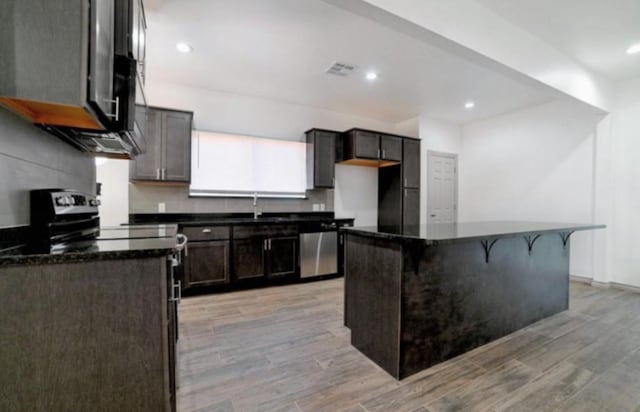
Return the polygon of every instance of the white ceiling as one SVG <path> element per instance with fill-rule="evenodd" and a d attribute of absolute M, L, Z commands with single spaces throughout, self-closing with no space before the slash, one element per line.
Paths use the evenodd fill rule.
<path fill-rule="evenodd" d="M 315 0 L 147 0 L 148 38 L 148 78 L 154 82 L 169 82 L 206 89 L 258 96 L 363 116 L 383 121 L 396 122 L 424 113 L 440 119 L 463 123 L 554 99 L 559 94 L 548 87 L 529 81 L 521 81 L 518 75 L 497 71 L 474 62 L 451 50 L 446 51 L 329 4 Z M 356 65 L 356 72 L 345 78 L 327 75 L 325 71 L 335 60 Z M 186 41 L 194 47 L 193 53 L 185 55 L 177 52 L 174 45 L 179 41 Z M 366 70 L 379 71 L 381 78 L 374 83 L 363 80 Z M 468 99 L 477 102 L 474 110 L 465 110 L 463 106 Z"/>
<path fill-rule="evenodd" d="M 640 0 L 476 0 L 492 11 L 544 41 L 594 71 L 613 80 L 623 80 L 640 77 L 640 55 L 628 56 L 625 51 L 633 44 L 640 43 Z"/>

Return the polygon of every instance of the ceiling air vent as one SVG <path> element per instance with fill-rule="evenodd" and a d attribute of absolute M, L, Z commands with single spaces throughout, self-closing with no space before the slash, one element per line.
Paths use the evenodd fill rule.
<path fill-rule="evenodd" d="M 326 70 L 326 74 L 327 73 L 343 77 L 349 75 L 355 68 L 355 66 L 349 64 L 337 62 L 335 62 Z"/>

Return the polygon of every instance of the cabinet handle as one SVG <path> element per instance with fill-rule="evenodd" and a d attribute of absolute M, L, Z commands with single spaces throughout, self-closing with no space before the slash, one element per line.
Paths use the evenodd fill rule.
<path fill-rule="evenodd" d="M 408 190 L 406 189 L 404 189 L 404 197 L 406 198 L 408 194 Z"/>
<path fill-rule="evenodd" d="M 381 156 L 381 152 L 379 148 L 377 152 L 377 157 L 380 158 Z"/>
<path fill-rule="evenodd" d="M 271 239 L 269 239 L 268 242 L 268 249 L 271 250 Z"/>
<path fill-rule="evenodd" d="M 162 180 L 165 180 L 166 170 L 165 168 L 160 169 L 162 170 Z"/>
<path fill-rule="evenodd" d="M 263 247 L 266 252 L 268 250 L 267 245 L 267 240 L 265 240 L 267 239 L 263 240 Z"/>
<path fill-rule="evenodd" d="M 157 180 L 160 180 L 160 168 L 157 168 Z"/>
<path fill-rule="evenodd" d="M 171 295 L 172 295 L 169 301 L 173 302 L 177 302 L 179 306 L 181 303 L 181 282 L 179 279 L 177 282 L 172 285 L 172 291 Z"/>
<path fill-rule="evenodd" d="M 202 233 L 206 233 L 207 234 L 212 232 L 213 231 L 209 228 L 206 228 L 202 230 Z"/>
<path fill-rule="evenodd" d="M 104 101 L 108 103 L 115 103 L 115 114 L 106 114 L 107 118 L 108 117 L 114 118 L 116 122 L 119 120 L 119 97 L 116 97 L 115 100 L 109 99 L 105 99 Z"/>
<path fill-rule="evenodd" d="M 385 150 L 383 148 L 382 153 L 382 158 L 386 158 Z"/>
<path fill-rule="evenodd" d="M 407 185 L 407 180 L 405 177 L 404 181 L 404 185 L 405 187 L 409 185 Z"/>

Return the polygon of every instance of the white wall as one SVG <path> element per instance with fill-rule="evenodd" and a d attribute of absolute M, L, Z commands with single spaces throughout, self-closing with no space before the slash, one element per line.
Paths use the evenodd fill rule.
<path fill-rule="evenodd" d="M 510 113 L 470 124 L 464 126 L 460 160 L 459 187 L 459 215 L 461 221 L 486 220 L 527 220 L 590 223 L 594 218 L 594 149 L 596 128 L 601 116 L 594 115 L 591 109 L 572 100 L 562 100 Z M 572 235 L 571 254 L 571 275 L 593 277 L 593 245 L 592 232 L 583 232 Z"/>
<path fill-rule="evenodd" d="M 316 127 L 339 130 L 344 130 L 354 127 L 361 127 L 393 133 L 396 129 L 394 124 L 317 108 L 262 98 L 189 87 L 175 84 L 148 81 L 146 91 L 151 105 L 190 110 L 194 111 L 194 127 L 199 130 L 240 134 L 295 140 L 301 140 L 306 130 Z"/>
<path fill-rule="evenodd" d="M 612 146 L 613 196 L 610 227 L 606 229 L 612 233 L 607 246 L 610 272 L 609 280 L 613 282 L 640 287 L 640 252 L 638 246 L 640 242 L 640 78 L 618 84 L 616 105 L 612 115 L 611 124 Z"/>
<path fill-rule="evenodd" d="M 116 159 L 105 159 L 104 163 L 96 165 L 96 181 L 102 184 L 100 197 L 101 205 L 99 209 L 100 213 L 101 226 L 117 226 L 128 221 L 129 207 L 129 193 L 128 189 L 129 179 L 129 161 Z"/>
<path fill-rule="evenodd" d="M 428 169 L 428 152 L 433 151 L 450 153 L 460 155 L 462 144 L 462 128 L 460 125 L 433 119 L 426 116 L 420 116 L 419 121 L 419 137 L 421 140 L 421 168 L 420 221 L 423 225 L 427 223 L 427 201 L 428 179 L 427 173 Z"/>

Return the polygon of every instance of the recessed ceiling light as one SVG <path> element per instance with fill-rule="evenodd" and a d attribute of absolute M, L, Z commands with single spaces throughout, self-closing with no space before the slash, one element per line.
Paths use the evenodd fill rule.
<path fill-rule="evenodd" d="M 193 49 L 192 46 L 187 43 L 183 42 L 180 42 L 176 44 L 176 48 L 179 52 L 184 53 L 189 53 L 194 50 Z"/>
<path fill-rule="evenodd" d="M 371 71 L 370 71 L 366 73 L 365 77 L 366 79 L 371 81 L 375 80 L 379 78 L 379 74 L 375 72 Z"/>
<path fill-rule="evenodd" d="M 635 44 L 630 47 L 629 48 L 626 52 L 627 54 L 631 55 L 640 53 L 640 43 L 636 44 Z"/>
<path fill-rule="evenodd" d="M 473 101 L 469 101 L 465 103 L 464 106 L 467 109 L 471 109 L 475 107 L 475 103 Z"/>

